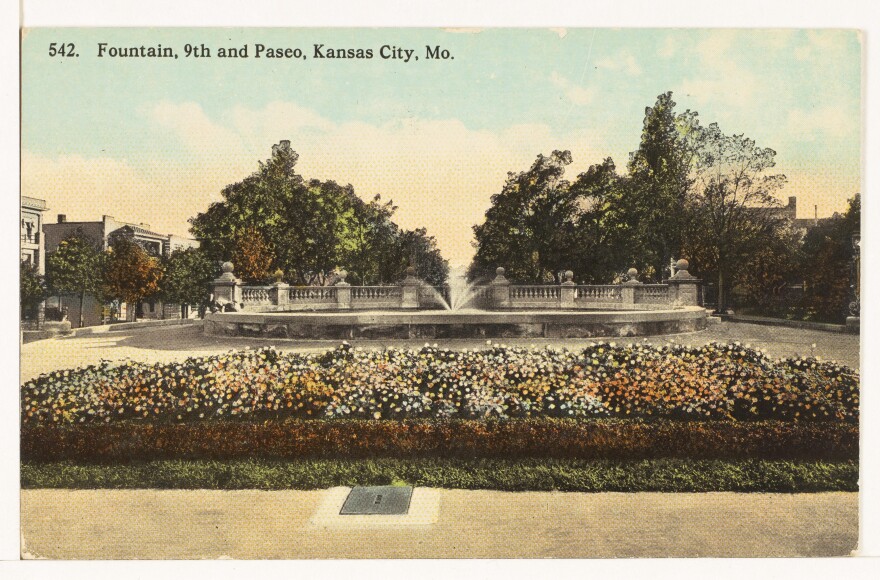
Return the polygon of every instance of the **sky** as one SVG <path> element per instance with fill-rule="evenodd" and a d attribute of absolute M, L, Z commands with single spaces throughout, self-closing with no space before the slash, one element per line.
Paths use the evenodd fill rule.
<path fill-rule="evenodd" d="M 610 155 L 623 172 L 630 152 L 638 146 L 645 110 L 661 92 L 672 91 L 677 111 L 696 110 L 703 124 L 717 122 L 725 133 L 742 133 L 777 152 L 775 170 L 789 177 L 780 197 L 798 196 L 798 217 L 824 216 L 846 209 L 846 200 L 860 191 L 861 135 L 861 38 L 853 30 L 589 29 L 36 29 L 25 30 L 22 46 L 22 194 L 47 200 L 49 224 L 62 212 L 71 221 L 98 220 L 104 213 L 124 221 L 149 224 L 154 231 L 187 235 L 187 219 L 221 199 L 220 189 L 253 173 L 275 143 L 287 138 L 300 157 L 296 170 L 306 177 L 350 183 L 365 200 L 379 193 L 399 207 L 394 219 L 405 228 L 426 227 L 452 264 L 466 264 L 473 255 L 472 226 L 482 222 L 492 194 L 501 190 L 508 172 L 527 170 L 537 155 L 568 148 L 574 159 L 566 174 L 569 179 Z M 100 42 L 109 47 L 171 47 L 179 57 L 166 59 L 97 57 Z M 373 59 L 321 59 L 314 56 L 315 43 L 328 48 L 373 49 Z M 304 50 L 305 59 L 254 58 L 256 45 Z M 49 57 L 52 43 L 73 43 L 78 57 Z M 381 58 L 381 46 L 414 50 L 412 58 Z M 218 58 L 218 49 L 248 47 L 249 59 Z M 209 47 L 211 58 L 185 57 L 185 45 Z M 426 46 L 449 50 L 450 59 L 428 59 Z"/>

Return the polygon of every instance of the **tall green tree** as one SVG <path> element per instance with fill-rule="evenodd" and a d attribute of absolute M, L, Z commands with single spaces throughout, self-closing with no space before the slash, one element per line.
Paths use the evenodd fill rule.
<path fill-rule="evenodd" d="M 60 296 L 64 294 L 75 294 L 79 296 L 79 327 L 83 326 L 84 320 L 83 309 L 86 295 L 92 295 L 100 299 L 103 294 L 103 281 L 102 276 L 104 260 L 104 255 L 98 248 L 98 243 L 86 235 L 80 229 L 60 242 L 56 250 L 46 255 L 46 280 L 50 293 Z"/>
<path fill-rule="evenodd" d="M 660 278 L 672 259 L 682 258 L 682 242 L 687 219 L 684 209 L 693 182 L 692 170 L 700 152 L 703 136 L 696 112 L 676 113 L 671 91 L 658 96 L 654 106 L 646 108 L 639 148 L 631 153 L 628 166 L 629 180 L 626 198 L 620 200 L 617 227 L 627 223 L 634 229 L 632 241 L 640 246 L 640 256 L 656 277 Z"/>
<path fill-rule="evenodd" d="M 22 261 L 20 264 L 20 306 L 22 319 L 31 313 L 47 296 L 47 290 L 44 277 L 39 274 L 39 270 L 36 264 L 30 262 Z"/>
<path fill-rule="evenodd" d="M 565 169 L 572 161 L 571 152 L 556 150 L 549 156 L 539 155 L 528 171 L 518 173 L 510 172 L 502 191 L 492 196 L 491 207 L 487 210 L 484 223 L 474 226 L 476 253 L 468 274 L 471 279 L 492 275 L 496 267 L 503 265 L 509 278 L 519 282 L 542 283 L 560 280 L 560 274 L 568 268 L 564 251 L 572 243 L 575 226 L 575 200 L 570 191 L 569 183 L 563 179 Z"/>
<path fill-rule="evenodd" d="M 220 275 L 221 271 L 217 261 L 213 260 L 198 248 L 176 249 L 161 261 L 164 274 L 161 283 L 160 297 L 165 302 L 181 305 L 181 316 L 186 316 L 185 308 L 189 305 L 206 305 L 210 297 L 210 283 Z"/>
<path fill-rule="evenodd" d="M 112 299 L 118 299 L 135 306 L 144 299 L 158 294 L 163 274 L 159 258 L 149 255 L 140 245 L 126 237 L 117 238 L 107 253 L 104 266 L 103 287 L 105 295 Z M 135 320 L 137 309 L 133 308 Z"/>
<path fill-rule="evenodd" d="M 848 305 L 851 299 L 851 287 L 855 282 L 858 274 L 853 271 L 854 257 L 853 236 L 860 233 L 860 216 L 861 210 L 860 195 L 856 194 L 849 202 L 847 211 L 843 214 L 837 214 L 823 221 L 806 233 L 803 246 L 803 260 L 800 270 L 800 274 L 805 283 L 803 305 L 809 318 L 833 322 L 842 322 L 848 313 Z"/>
<path fill-rule="evenodd" d="M 643 272 L 647 261 L 641 257 L 644 253 L 644 248 L 637 234 L 636 224 L 627 219 L 631 212 L 627 203 L 630 198 L 630 183 L 628 179 L 617 174 L 615 164 L 610 157 L 599 164 L 593 165 L 572 183 L 571 192 L 575 199 L 576 217 L 576 227 L 572 243 L 562 250 L 578 281 L 594 284 L 607 284 L 634 265 Z"/>
<path fill-rule="evenodd" d="M 282 270 L 287 281 L 296 285 L 322 285 L 339 269 L 348 270 L 351 283 L 372 284 L 393 282 L 403 277 L 405 267 L 396 257 L 402 243 L 403 231 L 391 220 L 395 209 L 391 202 L 382 202 L 378 196 L 370 202 L 365 202 L 357 196 L 351 186 L 342 186 L 332 181 L 306 180 L 294 171 L 298 156 L 286 140 L 273 147 L 271 158 L 260 163 L 258 171 L 240 182 L 227 186 L 222 192 L 223 199 L 190 220 L 191 230 L 211 258 L 221 261 L 229 259 L 247 243 L 241 232 L 258 232 L 269 261 L 266 271 Z M 236 273 L 243 272 L 236 263 Z"/>

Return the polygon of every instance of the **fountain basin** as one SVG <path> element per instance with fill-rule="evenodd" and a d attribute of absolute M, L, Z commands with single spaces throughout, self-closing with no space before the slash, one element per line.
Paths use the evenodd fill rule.
<path fill-rule="evenodd" d="M 664 309 L 616 311 L 598 310 L 562 311 L 558 310 L 498 311 L 465 310 L 455 311 L 327 311 L 318 313 L 306 312 L 232 312 L 207 314 L 203 330 L 207 335 L 299 339 L 329 339 L 508 338 L 525 337 L 548 338 L 632 337 L 699 331 L 706 327 L 707 315 L 704 308 L 695 306 Z"/>

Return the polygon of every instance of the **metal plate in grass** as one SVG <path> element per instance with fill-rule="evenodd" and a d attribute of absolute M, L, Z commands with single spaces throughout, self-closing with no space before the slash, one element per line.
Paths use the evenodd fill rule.
<path fill-rule="evenodd" d="M 409 509 L 413 490 L 412 486 L 372 486 L 370 487 L 354 487 L 349 494 L 344 503 L 340 512 L 341 515 L 400 515 L 407 514 Z"/>

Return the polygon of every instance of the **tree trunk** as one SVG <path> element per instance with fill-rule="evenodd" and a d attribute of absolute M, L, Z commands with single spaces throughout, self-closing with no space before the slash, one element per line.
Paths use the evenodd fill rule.
<path fill-rule="evenodd" d="M 718 278 L 717 295 L 717 310 L 720 314 L 724 312 L 724 297 L 723 274 L 721 269 L 719 268 Z"/>
<path fill-rule="evenodd" d="M 84 325 L 84 304 L 85 290 L 81 290 L 80 298 L 79 321 L 79 328 L 82 328 Z"/>

